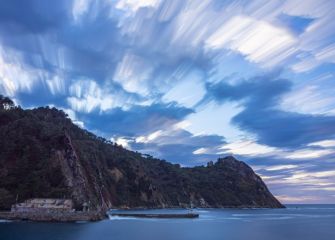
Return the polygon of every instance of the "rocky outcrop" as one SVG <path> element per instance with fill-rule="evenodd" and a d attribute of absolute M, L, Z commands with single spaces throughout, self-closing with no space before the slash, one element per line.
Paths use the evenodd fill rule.
<path fill-rule="evenodd" d="M 64 136 L 64 149 L 58 150 L 55 152 L 65 180 L 67 186 L 72 189 L 72 193 L 71 197 L 75 202 L 80 203 L 89 202 L 88 192 L 87 194 L 88 186 L 87 179 L 85 175 L 79 159 L 71 141 L 71 138 L 65 131 Z"/>

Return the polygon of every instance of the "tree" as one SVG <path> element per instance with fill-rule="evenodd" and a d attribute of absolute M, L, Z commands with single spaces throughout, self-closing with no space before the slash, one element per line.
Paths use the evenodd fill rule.
<path fill-rule="evenodd" d="M 2 96 L 4 95 L 0 95 L 0 110 L 8 110 L 14 108 L 15 106 L 14 102 L 9 98 L 7 97 Z"/>

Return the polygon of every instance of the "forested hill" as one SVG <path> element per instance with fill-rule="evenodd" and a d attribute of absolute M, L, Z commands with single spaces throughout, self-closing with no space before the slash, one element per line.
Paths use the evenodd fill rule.
<path fill-rule="evenodd" d="M 53 108 L 43 107 L 30 110 L 25 110 L 15 106 L 10 99 L 0 96 L 0 209 L 9 209 L 12 203 L 30 198 L 72 198 L 76 204 L 76 208 L 80 209 L 83 203 L 89 203 L 91 208 L 130 207 L 188 207 L 191 202 L 197 207 L 283 207 L 280 203 L 269 191 L 259 176 L 246 164 L 231 157 L 220 158 L 216 163 L 192 168 L 182 168 L 178 165 L 150 157 L 143 157 L 140 153 L 127 150 L 76 126 L 67 116 L 64 112 Z"/>

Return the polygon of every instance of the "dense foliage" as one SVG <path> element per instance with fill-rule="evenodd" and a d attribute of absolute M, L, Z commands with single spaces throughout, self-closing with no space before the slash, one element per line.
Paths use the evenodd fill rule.
<path fill-rule="evenodd" d="M 209 207 L 238 206 L 269 207 L 278 207 L 282 206 L 270 193 L 260 178 L 244 163 L 236 160 L 232 157 L 220 158 L 216 163 L 192 168 L 181 168 L 178 164 L 174 164 L 147 156 L 123 148 L 76 126 L 72 122 L 63 111 L 48 107 L 25 110 L 15 106 L 10 99 L 0 96 L 0 209 L 8 209 L 13 203 L 34 197 L 73 198 L 79 208 L 85 202 L 89 203 L 92 208 L 105 207 L 170 207 L 175 206 L 188 207 L 191 203 L 195 206 Z"/>

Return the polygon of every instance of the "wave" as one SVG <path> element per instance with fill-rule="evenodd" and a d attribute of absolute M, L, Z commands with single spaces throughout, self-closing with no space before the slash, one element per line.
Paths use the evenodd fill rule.
<path fill-rule="evenodd" d="M 109 220 L 113 221 L 114 220 L 139 220 L 137 218 L 125 217 L 109 217 Z"/>

